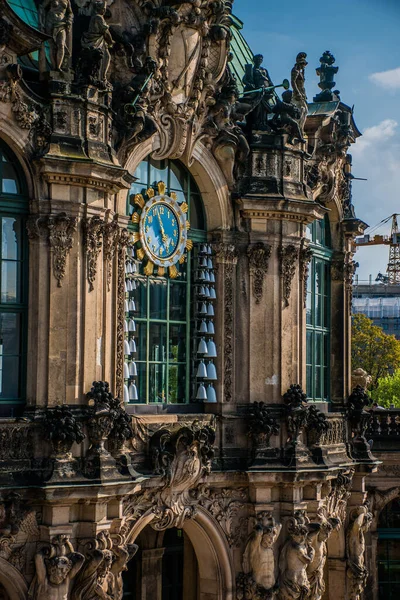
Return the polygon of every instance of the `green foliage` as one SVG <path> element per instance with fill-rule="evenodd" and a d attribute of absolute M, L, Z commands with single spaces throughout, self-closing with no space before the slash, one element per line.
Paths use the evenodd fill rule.
<path fill-rule="evenodd" d="M 373 401 L 377 402 L 381 406 L 389 409 L 391 404 L 396 408 L 400 408 L 400 368 L 394 374 L 383 377 L 378 380 L 378 387 L 371 394 Z"/>
<path fill-rule="evenodd" d="M 372 376 L 372 390 L 377 387 L 379 379 L 384 378 L 398 369 L 400 369 L 400 342 L 392 335 L 385 334 L 381 328 L 374 325 L 372 321 L 363 314 L 355 314 L 352 319 L 352 370 L 359 368 L 363 369 Z"/>

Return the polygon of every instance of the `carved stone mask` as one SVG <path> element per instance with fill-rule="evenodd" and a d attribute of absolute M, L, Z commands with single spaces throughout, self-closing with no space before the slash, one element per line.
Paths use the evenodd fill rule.
<path fill-rule="evenodd" d="M 67 577 L 72 567 L 71 561 L 66 557 L 55 557 L 48 562 L 48 566 L 47 570 L 50 583 L 56 585 L 60 585 Z"/>

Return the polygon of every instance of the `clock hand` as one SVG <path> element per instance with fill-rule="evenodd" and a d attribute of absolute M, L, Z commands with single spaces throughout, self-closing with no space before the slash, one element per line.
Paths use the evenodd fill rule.
<path fill-rule="evenodd" d="M 161 232 L 162 238 L 162 240 L 164 243 L 165 244 L 168 238 L 167 237 L 164 230 L 159 212 L 157 207 L 156 214 L 157 212 L 157 215 L 159 224 Z"/>

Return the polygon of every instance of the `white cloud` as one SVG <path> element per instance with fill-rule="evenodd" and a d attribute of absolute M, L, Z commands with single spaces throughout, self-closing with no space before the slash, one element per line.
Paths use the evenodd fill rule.
<path fill-rule="evenodd" d="M 357 155 L 361 154 L 365 149 L 373 145 L 377 145 L 384 142 L 396 135 L 398 124 L 394 119 L 385 119 L 378 124 L 365 129 L 361 138 L 356 143 L 351 152 L 352 154 Z"/>
<path fill-rule="evenodd" d="M 392 89 L 390 90 L 400 89 L 400 67 L 390 70 L 374 73 L 368 76 L 370 80 L 377 85 L 386 89 Z"/>

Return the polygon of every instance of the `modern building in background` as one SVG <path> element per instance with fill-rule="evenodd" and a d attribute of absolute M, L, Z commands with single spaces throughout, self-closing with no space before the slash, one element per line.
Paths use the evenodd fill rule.
<path fill-rule="evenodd" d="M 349 600 L 398 598 L 396 527 L 400 478 L 396 449 L 397 415 L 375 415 L 365 410 L 365 376 L 351 382 L 350 341 L 355 238 L 366 229 L 351 203 L 351 161 L 348 151 L 359 136 L 351 105 L 341 101 L 334 79 L 338 69 L 330 51 L 313 58 L 298 50 L 292 71 L 274 85 L 260 55 L 254 56 L 228 1 L 183 0 L 43 0 L 0 0 L 0 489 L 0 597 L 4 600 L 137 600 Z M 304 79 L 315 68 L 320 81 L 312 102 L 307 102 Z M 366 440 L 377 439 L 375 456 Z"/>
<path fill-rule="evenodd" d="M 353 288 L 353 314 L 361 313 L 371 319 L 375 325 L 381 327 L 384 332 L 388 334 L 393 335 L 400 340 L 400 285 L 384 283 L 360 282 L 356 276 Z"/>

